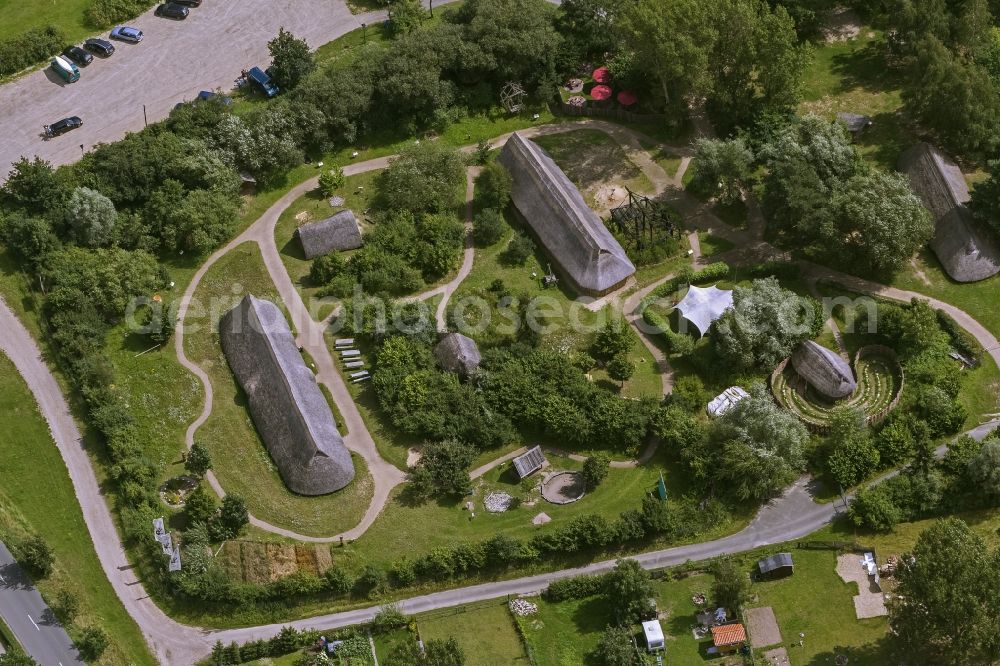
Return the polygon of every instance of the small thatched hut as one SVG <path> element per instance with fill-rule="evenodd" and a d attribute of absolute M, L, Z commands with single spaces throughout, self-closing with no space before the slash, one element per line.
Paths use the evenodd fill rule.
<path fill-rule="evenodd" d="M 353 211 L 345 209 L 326 219 L 306 224 L 298 228 L 296 232 L 302 247 L 306 259 L 312 259 L 329 253 L 333 251 L 342 251 L 360 248 L 363 244 L 362 237 L 358 223 Z"/>
<path fill-rule="evenodd" d="M 807 340 L 800 345 L 791 356 L 791 363 L 796 372 L 821 394 L 832 399 L 840 399 L 853 393 L 858 387 L 852 370 L 847 362 L 837 354 L 811 340 Z"/>
<path fill-rule="evenodd" d="M 1000 246 L 991 232 L 974 219 L 966 204 L 970 197 L 968 187 L 960 169 L 935 148 L 925 143 L 920 143 L 904 152 L 899 159 L 899 169 L 908 176 L 911 186 L 935 219 L 935 230 L 930 246 L 950 276 L 958 282 L 970 282 L 985 279 L 1000 272 Z"/>
<path fill-rule="evenodd" d="M 353 479 L 355 473 L 351 457 L 336 426 L 330 407 L 300 355 L 284 316 L 275 304 L 249 295 L 220 319 L 220 340 L 228 363 L 247 396 L 250 412 L 258 431 L 288 488 L 301 495 L 322 495 L 341 489 Z"/>
<path fill-rule="evenodd" d="M 517 211 L 532 230 L 551 259 L 578 292 L 593 296 L 604 295 L 620 287 L 636 270 L 623 249 L 594 211 L 589 208 L 580 193 L 564 173 L 540 146 L 514 133 L 507 141 L 498 158 L 512 176 L 512 200 Z"/>
<path fill-rule="evenodd" d="M 464 335 L 453 332 L 444 336 L 434 349 L 433 353 L 440 366 L 450 372 L 455 373 L 463 377 L 468 377 L 477 369 L 481 361 L 481 355 L 474 340 Z"/>

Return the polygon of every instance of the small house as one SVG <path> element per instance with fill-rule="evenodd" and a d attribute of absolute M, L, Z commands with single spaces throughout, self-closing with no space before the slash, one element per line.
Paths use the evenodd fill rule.
<path fill-rule="evenodd" d="M 779 553 L 758 561 L 758 568 L 761 579 L 777 579 L 793 575 L 794 567 L 792 557 L 790 553 Z"/>
<path fill-rule="evenodd" d="M 665 649 L 665 642 L 662 628 L 658 620 L 654 619 L 642 623 L 643 632 L 646 640 L 648 651 L 652 652 L 657 650 L 661 650 Z"/>
<path fill-rule="evenodd" d="M 741 647 L 747 640 L 746 631 L 744 625 L 740 623 L 735 623 L 710 627 L 712 637 L 714 646 L 719 654 L 732 654 L 738 652 Z"/>
<path fill-rule="evenodd" d="M 851 136 L 855 142 L 867 129 L 874 124 L 870 117 L 859 114 L 847 112 L 841 112 L 836 114 L 836 120 L 843 125 Z"/>
<path fill-rule="evenodd" d="M 453 332 L 446 334 L 434 348 L 433 354 L 439 365 L 445 370 L 466 378 L 470 376 L 478 367 L 481 361 L 481 355 L 477 345 L 474 340 L 462 334 Z"/>
<path fill-rule="evenodd" d="M 361 232 L 356 218 L 352 210 L 345 209 L 326 219 L 306 224 L 298 228 L 296 232 L 302 247 L 305 258 L 310 260 L 334 251 L 342 251 L 360 248 L 363 244 Z"/>
<path fill-rule="evenodd" d="M 540 446 L 535 446 L 523 454 L 514 458 L 513 463 L 514 468 L 517 473 L 519 478 L 523 479 L 542 468 L 547 462 L 542 451 Z"/>

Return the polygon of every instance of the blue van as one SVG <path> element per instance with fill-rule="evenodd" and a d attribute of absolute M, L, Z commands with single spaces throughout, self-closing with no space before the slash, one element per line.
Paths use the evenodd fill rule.
<path fill-rule="evenodd" d="M 267 97 L 272 98 L 278 94 L 279 88 L 273 82 L 270 76 L 259 68 L 255 66 L 248 71 L 248 79 L 260 89 Z"/>
<path fill-rule="evenodd" d="M 61 56 L 57 56 L 51 61 L 50 68 L 55 72 L 64 80 L 70 84 L 79 80 L 80 76 L 79 70 L 75 64 L 71 62 L 66 58 Z"/>

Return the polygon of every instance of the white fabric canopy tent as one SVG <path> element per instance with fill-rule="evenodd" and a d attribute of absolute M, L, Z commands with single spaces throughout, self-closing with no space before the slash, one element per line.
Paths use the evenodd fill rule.
<path fill-rule="evenodd" d="M 721 290 L 714 286 L 704 288 L 691 285 L 686 295 L 676 306 L 681 315 L 698 329 L 700 335 L 704 336 L 712 324 L 716 320 L 727 310 L 733 307 L 733 301 L 732 290 Z"/>

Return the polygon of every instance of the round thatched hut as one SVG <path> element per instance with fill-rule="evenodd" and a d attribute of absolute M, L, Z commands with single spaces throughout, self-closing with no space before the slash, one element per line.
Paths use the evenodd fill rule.
<path fill-rule="evenodd" d="M 791 363 L 795 371 L 823 396 L 832 399 L 839 399 L 851 395 L 857 388 L 857 383 L 850 365 L 836 353 L 808 339 L 800 345 L 791 356 Z"/>

